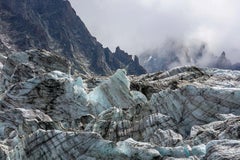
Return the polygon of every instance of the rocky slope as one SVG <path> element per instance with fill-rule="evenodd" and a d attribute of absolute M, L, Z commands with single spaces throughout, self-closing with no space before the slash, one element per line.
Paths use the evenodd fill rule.
<path fill-rule="evenodd" d="M 8 57 L 1 71 L 0 120 L 0 159 L 20 160 L 45 159 L 152 159 L 205 159 L 210 160 L 239 159 L 240 141 L 239 129 L 240 111 L 240 72 L 226 70 L 203 68 L 188 66 L 172 69 L 168 71 L 138 76 L 127 76 L 125 70 L 119 70 L 110 77 L 102 77 L 72 76 L 70 70 L 70 64 L 66 63 L 64 59 L 44 50 L 31 50 L 26 52 L 17 52 Z"/>
<path fill-rule="evenodd" d="M 126 68 L 130 74 L 142 74 L 146 72 L 144 68 L 139 65 L 138 61 L 134 61 L 130 55 L 124 55 L 128 54 L 122 51 L 118 51 L 117 54 L 112 53 L 108 48 L 103 48 L 101 44 L 90 34 L 84 24 L 76 14 L 67 0 L 46 0 L 42 1 L 38 0 L 21 1 L 17 0 L 1 0 L 0 5 L 0 53 L 5 56 L 11 53 L 11 51 L 23 51 L 31 49 L 44 49 L 50 51 L 55 54 L 60 55 L 72 62 L 72 70 L 82 73 L 89 74 L 93 73 L 103 75 L 108 75 L 120 68 Z M 0 56 L 0 62 L 3 63 L 4 59 Z"/>

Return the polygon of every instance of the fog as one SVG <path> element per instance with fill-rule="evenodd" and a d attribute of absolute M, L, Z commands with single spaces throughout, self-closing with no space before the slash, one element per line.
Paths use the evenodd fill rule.
<path fill-rule="evenodd" d="M 164 47 L 165 41 L 175 40 L 187 46 L 198 43 L 206 43 L 208 47 L 208 52 L 216 55 L 220 55 L 222 51 L 226 52 L 228 58 L 233 62 L 240 61 L 240 38 L 239 34 L 240 24 L 240 0 L 203 0 L 199 1 L 193 0 L 70 0 L 72 5 L 93 36 L 97 38 L 100 43 L 114 51 L 117 46 L 126 51 L 130 54 L 134 54 L 138 55 L 142 53 L 146 53 L 146 51 Z"/>

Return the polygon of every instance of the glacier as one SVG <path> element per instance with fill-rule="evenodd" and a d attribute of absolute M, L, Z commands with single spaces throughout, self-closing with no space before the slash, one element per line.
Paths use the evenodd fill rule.
<path fill-rule="evenodd" d="M 79 75 L 73 75 L 69 74 L 70 65 L 61 60 L 56 61 L 57 57 L 46 51 L 29 50 L 20 58 L 15 58 L 21 55 L 18 53 L 11 55 L 6 61 L 0 72 L 1 76 L 0 115 L 0 159 L 18 160 L 33 159 L 80 159 L 199 159 L 238 159 L 239 155 L 240 101 L 240 72 L 191 66 L 178 67 L 168 71 L 129 77 L 124 69 L 119 69 L 111 77 L 90 77 Z M 49 68 L 49 61 L 54 61 L 54 66 Z M 92 78 L 101 79 L 93 84 Z M 33 59 L 38 59 L 38 63 Z M 58 70 L 58 66 L 63 66 Z"/>

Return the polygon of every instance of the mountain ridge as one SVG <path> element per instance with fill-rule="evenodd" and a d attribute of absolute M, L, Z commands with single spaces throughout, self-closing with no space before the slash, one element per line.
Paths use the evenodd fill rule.
<path fill-rule="evenodd" d="M 117 68 L 126 68 L 128 71 L 128 65 L 133 63 L 136 70 L 132 74 L 138 74 L 146 73 L 143 67 L 135 63 L 129 57 L 129 63 L 127 64 L 119 59 L 110 50 L 103 48 L 102 44 L 97 41 L 95 37 L 92 36 L 82 21 L 76 14 L 69 1 L 63 0 L 47 0 L 43 1 L 37 0 L 28 0 L 22 1 L 12 0 L 10 1 L 4 0 L 0 2 L 1 15 L 0 23 L 2 27 L 0 29 L 0 35 L 1 43 L 5 45 L 5 50 L 18 51 L 23 51 L 31 49 L 44 49 L 60 55 L 70 60 L 74 69 L 82 73 L 95 73 L 101 75 L 108 75 L 113 73 Z"/>

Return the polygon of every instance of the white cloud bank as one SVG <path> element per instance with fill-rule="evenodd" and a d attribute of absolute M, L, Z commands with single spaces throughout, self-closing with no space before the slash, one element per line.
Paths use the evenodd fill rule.
<path fill-rule="evenodd" d="M 190 43 L 196 41 L 203 41 L 207 43 L 209 48 L 214 54 L 219 55 L 223 50 L 226 51 L 227 55 L 233 62 L 240 61 L 240 0 L 69 0 L 77 13 L 90 31 L 104 46 L 108 46 L 113 51 L 117 45 L 131 54 L 138 54 L 149 49 L 157 48 L 163 44 L 167 39 L 175 39 L 184 43 Z"/>

